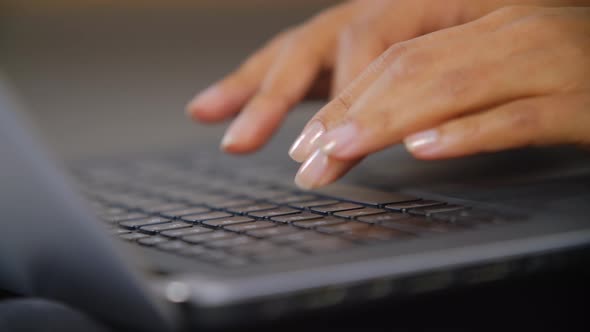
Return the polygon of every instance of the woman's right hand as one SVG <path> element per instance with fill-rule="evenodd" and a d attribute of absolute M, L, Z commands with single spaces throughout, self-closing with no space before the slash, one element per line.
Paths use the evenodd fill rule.
<path fill-rule="evenodd" d="M 392 45 L 432 32 L 472 21 L 500 7 L 510 4 L 551 4 L 562 5 L 568 1 L 542 0 L 523 0 L 519 1 L 499 0 L 355 0 L 327 9 L 304 23 L 281 33 L 243 63 L 237 70 L 199 94 L 186 108 L 193 119 L 205 122 L 216 122 L 237 115 L 225 134 L 221 146 L 228 153 L 249 153 L 262 146 L 273 134 L 289 110 L 307 96 L 312 95 L 326 98 L 338 95 L 343 104 L 358 97 L 341 92 L 350 83 L 374 60 Z M 291 157 L 298 162 L 306 160 L 315 148 L 314 142 L 326 129 L 307 127 L 290 152 Z M 336 178 L 350 168 L 354 163 L 329 159 L 331 174 L 327 175 L 326 181 Z M 369 69 L 359 80 L 369 83 L 373 78 Z"/>
<path fill-rule="evenodd" d="M 425 33 L 464 22 L 473 18 L 464 16 L 466 11 L 463 3 L 479 3 L 484 1 L 455 0 L 435 1 L 421 0 L 359 0 L 347 2 L 324 11 L 300 25 L 283 31 L 249 58 L 236 70 L 198 95 L 187 107 L 188 114 L 196 120 L 206 122 L 221 121 L 238 114 L 223 140 L 222 146 L 227 152 L 238 153 L 251 152 L 265 143 L 276 129 L 287 112 L 310 93 L 323 97 L 334 95 L 350 82 L 391 44 L 412 38 Z M 293 156 L 300 162 L 305 158 L 305 153 L 297 153 Z"/>

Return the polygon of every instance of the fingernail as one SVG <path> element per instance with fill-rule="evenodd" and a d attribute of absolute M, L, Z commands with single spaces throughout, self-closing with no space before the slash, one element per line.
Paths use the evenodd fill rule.
<path fill-rule="evenodd" d="M 354 148 L 354 142 L 359 136 L 359 131 L 357 126 L 353 123 L 348 123 L 329 131 L 319 139 L 318 144 L 322 152 L 327 155 L 331 155 L 345 153 L 353 148 Z"/>
<path fill-rule="evenodd" d="M 435 129 L 431 129 L 414 134 L 407 137 L 404 140 L 406 147 L 410 152 L 420 154 L 431 153 L 435 151 L 439 146 L 440 136 L 438 130 Z"/>
<path fill-rule="evenodd" d="M 220 146 L 222 150 L 227 150 L 227 148 L 233 144 L 235 140 L 233 135 L 232 135 L 231 131 L 228 130 L 224 135 L 221 141 L 221 142 Z"/>
<path fill-rule="evenodd" d="M 328 163 L 328 157 L 324 154 L 318 149 L 305 161 L 297 173 L 295 180 L 296 185 L 303 189 L 309 190 L 314 188 L 320 185 Z"/>
<path fill-rule="evenodd" d="M 187 111 L 189 114 L 197 110 L 204 110 L 215 109 L 219 103 L 223 101 L 222 94 L 221 90 L 215 85 L 213 85 L 200 93 L 194 98 L 190 101 L 187 107 Z"/>
<path fill-rule="evenodd" d="M 231 147 L 237 143 L 238 143 L 238 138 L 242 132 L 245 132 L 249 126 L 247 122 L 241 113 L 231 124 L 225 133 L 221 141 L 220 146 L 222 150 L 227 151 Z"/>
<path fill-rule="evenodd" d="M 315 145 L 320 136 L 325 132 L 325 128 L 321 122 L 315 119 L 311 124 L 306 127 L 301 134 L 295 141 L 289 150 L 289 154 L 291 158 L 298 162 L 302 162 L 306 160 L 312 152 L 316 149 Z"/>

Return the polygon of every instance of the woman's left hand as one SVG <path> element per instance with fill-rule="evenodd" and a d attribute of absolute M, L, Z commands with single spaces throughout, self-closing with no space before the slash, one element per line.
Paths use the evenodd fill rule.
<path fill-rule="evenodd" d="M 410 152 L 419 159 L 442 159 L 527 146 L 553 145 L 558 144 L 590 145 L 590 7 L 545 8 L 539 7 L 505 7 L 470 23 L 436 32 L 392 46 L 363 73 L 331 102 L 321 109 L 309 122 L 318 121 L 328 130 L 317 142 L 317 151 L 308 158 L 297 174 L 296 181 L 303 188 L 317 188 L 337 179 L 329 167 L 342 167 L 342 163 L 352 164 L 367 155 L 403 141 Z"/>

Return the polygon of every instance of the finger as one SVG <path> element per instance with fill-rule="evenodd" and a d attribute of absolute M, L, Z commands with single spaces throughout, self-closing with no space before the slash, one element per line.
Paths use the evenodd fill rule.
<path fill-rule="evenodd" d="M 490 32 L 475 34 L 467 27 L 458 27 L 439 33 L 440 40 L 420 49 L 410 47 L 383 71 L 382 75 L 353 104 L 346 116 L 339 119 L 341 123 L 318 141 L 324 152 L 335 158 L 346 160 L 359 158 L 399 142 L 410 133 L 433 127 L 446 120 L 471 112 L 524 97 L 542 95 L 554 88 L 556 72 L 551 69 L 551 51 L 539 52 L 536 48 L 529 49 L 527 42 L 514 31 Z M 479 52 L 483 48 L 488 48 L 490 52 Z M 550 68 L 539 72 L 538 68 Z M 457 49 L 465 50 L 458 54 Z"/>
<path fill-rule="evenodd" d="M 314 189 L 329 184 L 342 176 L 358 163 L 360 160 L 352 162 L 344 162 L 330 158 L 324 154 L 318 149 L 305 161 L 297 173 L 295 180 L 296 185 L 303 189 L 308 190 Z"/>
<path fill-rule="evenodd" d="M 316 148 L 315 144 L 317 140 L 326 130 L 326 123 L 330 123 L 330 118 L 335 118 L 342 115 L 347 111 L 353 100 L 359 97 L 364 91 L 378 76 L 385 66 L 395 54 L 395 50 L 391 49 L 382 54 L 370 64 L 368 68 L 349 85 L 335 98 L 320 110 L 307 124 L 302 132 L 290 148 L 289 154 L 295 161 L 302 162 L 306 160 Z"/>
<path fill-rule="evenodd" d="M 262 83 L 260 88 L 229 127 L 222 141 L 222 147 L 225 151 L 235 153 L 249 152 L 259 147 L 270 138 L 290 109 L 298 102 L 303 99 L 321 69 L 323 49 L 319 39 L 315 44 L 309 43 L 308 37 L 301 33 L 292 36 L 281 50 Z"/>
<path fill-rule="evenodd" d="M 352 15 L 359 4 L 355 2 L 348 2 L 321 13 L 307 22 L 291 34 L 280 51 L 256 94 L 229 128 L 222 142 L 222 147 L 225 151 L 233 153 L 241 153 L 250 152 L 258 148 L 267 141 L 274 132 L 288 111 L 298 102 L 303 99 L 312 87 L 315 79 L 325 67 L 331 67 L 332 59 L 334 34 L 340 27 Z"/>
<path fill-rule="evenodd" d="M 388 47 L 380 36 L 380 32 L 374 22 L 377 19 L 374 14 L 360 19 L 346 28 L 339 34 L 338 45 L 332 89 L 332 95 L 335 96 L 339 93 L 349 84 L 374 60 Z"/>
<path fill-rule="evenodd" d="M 280 50 L 283 43 L 289 34 L 289 31 L 285 31 L 276 37 L 260 50 L 255 53 L 240 66 L 237 70 L 230 74 L 222 80 L 214 84 L 200 93 L 189 102 L 186 108 L 187 115 L 196 120 L 207 122 L 214 122 L 223 120 L 237 113 L 244 105 L 256 92 L 260 86 L 273 60 L 277 55 Z"/>
<path fill-rule="evenodd" d="M 456 157 L 474 154 L 482 152 L 490 152 L 534 145 L 575 144 L 579 145 L 590 144 L 590 140 L 586 134 L 590 123 L 590 97 L 579 95 L 568 95 L 561 97 L 542 97 L 519 100 L 483 112 L 465 116 L 448 122 L 433 129 L 414 134 L 405 139 L 406 148 L 418 159 L 439 159 Z"/>
<path fill-rule="evenodd" d="M 304 162 L 299 169 L 295 178 L 295 183 L 300 187 L 304 189 L 312 189 L 327 185 L 333 182 L 345 174 L 362 160 L 362 158 L 351 160 L 340 160 L 332 158 L 322 153 L 317 148 L 313 151 L 315 143 L 325 131 L 322 121 L 322 112 L 329 112 L 331 113 L 344 112 L 348 109 L 347 100 L 354 98 L 362 93 L 363 90 L 376 78 L 382 65 L 383 67 L 391 53 L 385 52 L 376 60 L 370 64 L 371 68 L 366 70 L 351 84 L 341 93 L 337 99 L 331 102 L 313 117 L 315 118 L 307 124 L 302 133 L 292 146 L 289 152 L 290 157 L 299 162 Z"/>

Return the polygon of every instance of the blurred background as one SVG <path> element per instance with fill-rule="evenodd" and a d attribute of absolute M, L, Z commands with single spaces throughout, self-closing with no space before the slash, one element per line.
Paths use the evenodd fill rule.
<path fill-rule="evenodd" d="M 191 144 L 199 137 L 209 137 L 216 142 L 221 136 L 224 125 L 209 127 L 190 123 L 184 115 L 184 105 L 198 90 L 232 70 L 248 55 L 281 29 L 300 22 L 337 1 L 319 0 L 289 1 L 283 0 L 81 0 L 1 0 L 0 5 L 0 71 L 4 71 L 16 88 L 48 142 L 59 153 L 68 159 L 105 154 L 133 152 Z M 317 107 L 308 105 L 298 116 L 305 118 Z"/>

